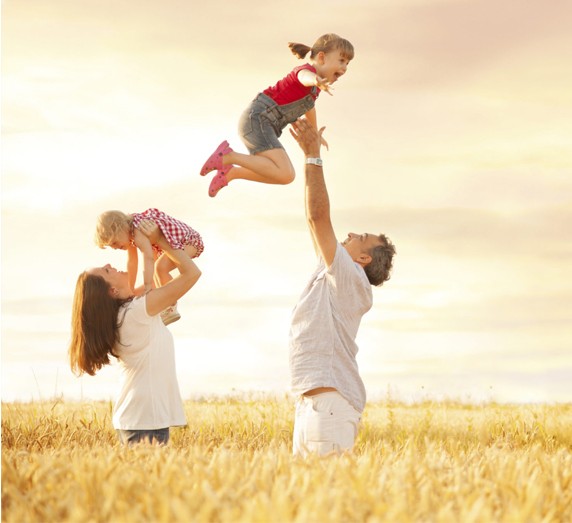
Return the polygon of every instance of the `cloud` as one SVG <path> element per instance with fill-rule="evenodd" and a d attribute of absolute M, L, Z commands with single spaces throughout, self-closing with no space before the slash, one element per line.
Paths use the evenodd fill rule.
<path fill-rule="evenodd" d="M 187 316 L 210 337 L 209 324 L 221 309 L 231 331 L 243 330 L 266 347 L 285 321 L 315 263 L 303 210 L 302 154 L 286 132 L 282 141 L 299 173 L 294 184 L 279 188 L 237 181 L 213 200 L 206 196 L 208 180 L 197 175 L 205 154 L 224 137 L 241 148 L 235 129 L 241 109 L 255 93 L 281 77 L 297 63 L 285 45 L 290 39 L 310 43 L 322 32 L 335 31 L 353 41 L 357 54 L 334 96 L 319 99 L 318 122 L 326 125 L 331 151 L 323 152 L 334 226 L 341 239 L 348 232 L 385 232 L 396 242 L 398 254 L 392 279 L 375 293 L 376 304 L 364 325 L 369 339 L 391 333 L 390 350 L 430 343 L 431 350 L 453 355 L 458 348 L 540 346 L 553 358 L 566 342 L 565 318 L 570 295 L 572 183 L 569 157 L 572 115 L 570 67 L 569 2 L 383 0 L 292 2 L 275 10 L 259 0 L 192 2 L 31 0 L 3 4 L 3 156 L 2 161 L 3 301 L 22 332 L 19 348 L 26 343 L 25 313 L 47 317 L 54 306 L 60 311 L 58 328 L 65 333 L 70 317 L 62 315 L 81 269 L 104 263 L 125 264 L 124 253 L 96 249 L 91 238 L 96 215 L 109 207 L 135 212 L 154 205 L 188 222 L 203 234 L 207 249 L 198 261 L 204 276 L 189 298 Z"/>
<path fill-rule="evenodd" d="M 501 2 L 487 0 L 476 2 L 422 2 L 388 7 L 381 4 L 374 10 L 367 11 L 364 26 L 377 25 L 378 31 L 366 30 L 362 33 L 367 40 L 362 47 L 362 56 L 372 67 L 373 78 L 398 89 L 410 88 L 425 89 L 436 86 L 457 85 L 474 80 L 485 71 L 507 57 L 540 45 L 548 39 L 554 42 L 551 52 L 562 54 L 561 47 L 556 42 L 564 37 L 570 43 L 568 23 L 572 10 L 569 2 L 560 0 L 547 4 L 514 0 L 505 0 Z M 508 75 L 514 74 L 514 70 L 506 70 Z"/>
<path fill-rule="evenodd" d="M 420 288 L 416 294 L 410 293 L 411 301 L 386 304 L 378 317 L 369 321 L 383 330 L 417 333 L 422 332 L 453 332 L 476 333 L 505 333 L 515 340 L 520 339 L 516 333 L 531 335 L 539 342 L 538 348 L 542 348 L 551 334 L 555 337 L 551 344 L 566 332 L 569 322 L 569 315 L 566 311 L 569 300 L 569 290 L 555 290 L 542 293 L 525 287 L 519 292 L 517 288 L 513 288 L 510 294 L 500 294 L 491 289 L 475 290 L 472 296 L 462 290 L 463 281 L 431 289 Z M 567 345 L 561 342 L 557 350 L 567 350 Z M 529 341 L 521 345 L 530 345 Z"/>
<path fill-rule="evenodd" d="M 572 222 L 572 204 L 531 208 L 525 208 L 508 213 L 484 208 L 453 207 L 417 208 L 391 207 L 385 210 L 370 207 L 358 208 L 354 207 L 337 211 L 334 217 L 340 227 L 348 227 L 352 222 L 355 230 L 369 230 L 377 224 L 390 235 L 402 240 L 410 249 L 416 244 L 419 248 L 428 249 L 434 255 L 466 258 L 491 259 L 500 256 L 503 260 L 528 259 L 550 260 L 559 257 L 564 263 L 572 254 L 568 224 Z"/>

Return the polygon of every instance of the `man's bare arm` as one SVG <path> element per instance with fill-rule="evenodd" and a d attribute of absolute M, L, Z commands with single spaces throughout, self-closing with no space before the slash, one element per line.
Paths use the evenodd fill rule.
<path fill-rule="evenodd" d="M 337 246 L 337 241 L 330 218 L 330 204 L 322 166 L 305 163 L 305 202 L 306 216 L 316 249 L 328 267 L 333 263 Z M 300 146 L 307 158 L 319 158 L 321 135 L 323 128 L 318 131 L 304 119 L 299 119 L 291 125 L 290 132 Z"/>

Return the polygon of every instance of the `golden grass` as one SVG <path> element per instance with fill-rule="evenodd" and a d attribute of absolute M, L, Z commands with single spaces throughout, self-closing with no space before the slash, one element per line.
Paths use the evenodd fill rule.
<path fill-rule="evenodd" d="M 493 404 L 478 406 L 447 403 L 400 404 L 390 401 L 368 405 L 353 455 L 302 460 L 291 458 L 292 402 L 287 398 L 231 399 L 220 398 L 185 402 L 189 427 L 171 430 L 171 443 L 165 448 L 145 446 L 122 448 L 111 425 L 111 403 L 72 403 L 58 401 L 24 404 L 2 403 L 2 521 L 11 522 L 289 522 L 572 522 L 572 405 L 506 406 Z"/>

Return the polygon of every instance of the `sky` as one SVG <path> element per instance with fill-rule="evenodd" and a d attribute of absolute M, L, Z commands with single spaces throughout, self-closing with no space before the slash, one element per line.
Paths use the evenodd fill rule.
<path fill-rule="evenodd" d="M 90 0 L 5 0 L 2 4 L 2 179 L 2 401 L 63 398 L 89 400 L 115 397 L 119 369 L 113 364 L 94 377 L 73 377 L 67 361 L 73 291 L 80 271 L 109 262 L 122 270 L 126 254 L 97 248 L 92 240 L 96 218 L 105 209 L 138 212 L 154 206 L 190 224 L 204 236 L 205 252 L 196 260 L 204 276 L 178 304 L 183 319 L 169 326 L 175 338 L 178 376 L 183 397 L 262 391 L 288 395 L 289 380 L 287 340 L 290 314 L 316 262 L 303 214 L 302 152 L 286 130 L 281 140 L 298 172 L 293 184 L 277 187 L 236 180 L 212 200 L 207 194 L 209 180 L 197 174 L 205 159 L 223 139 L 245 152 L 236 131 L 239 115 L 253 97 L 301 63 L 286 48 L 290 40 L 311 45 L 322 33 L 334 32 L 352 41 L 357 54 L 331 96 L 321 96 L 315 109 L 331 149 L 322 153 L 336 233 L 341 240 L 350 232 L 385 232 L 398 248 L 391 280 L 374 290 L 374 308 L 361 320 L 358 361 L 370 399 L 390 397 L 403 400 L 456 399 L 467 401 L 534 402 L 570 401 L 572 389 L 572 68 L 572 5 L 569 1 L 473 0 L 317 0 L 313 2 Z"/>

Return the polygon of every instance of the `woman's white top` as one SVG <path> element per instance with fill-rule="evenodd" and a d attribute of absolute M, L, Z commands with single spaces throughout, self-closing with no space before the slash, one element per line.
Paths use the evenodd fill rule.
<path fill-rule="evenodd" d="M 120 392 L 114 408 L 113 425 L 115 429 L 130 430 L 148 430 L 187 425 L 176 374 L 173 336 L 162 322 L 160 315 L 150 316 L 146 311 L 146 297 L 139 297 L 124 305 L 118 313 L 120 343 L 116 346 L 114 352 L 118 356 L 122 374 Z"/>

